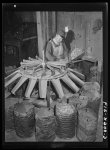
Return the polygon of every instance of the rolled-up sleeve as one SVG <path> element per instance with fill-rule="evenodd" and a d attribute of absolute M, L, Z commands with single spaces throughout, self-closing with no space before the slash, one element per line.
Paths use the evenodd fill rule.
<path fill-rule="evenodd" d="M 56 60 L 56 57 L 54 55 L 53 57 L 52 46 L 51 42 L 48 42 L 47 46 L 46 47 L 46 59 L 52 61 Z"/>

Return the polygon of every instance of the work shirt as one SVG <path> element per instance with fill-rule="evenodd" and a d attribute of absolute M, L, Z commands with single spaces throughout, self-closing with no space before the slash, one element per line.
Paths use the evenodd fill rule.
<path fill-rule="evenodd" d="M 58 59 L 65 59 L 67 56 L 68 51 L 64 42 L 63 41 L 58 45 L 56 45 L 54 41 L 51 39 L 48 43 L 46 49 L 46 59 L 52 61 L 54 61 Z"/>

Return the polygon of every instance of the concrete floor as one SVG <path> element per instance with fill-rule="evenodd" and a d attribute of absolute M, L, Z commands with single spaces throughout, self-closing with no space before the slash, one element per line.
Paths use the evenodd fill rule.
<path fill-rule="evenodd" d="M 29 138 L 21 138 L 17 136 L 15 131 L 13 130 L 15 129 L 11 129 L 7 128 L 7 124 L 5 124 L 5 129 L 6 127 L 5 132 L 5 142 L 36 142 L 35 135 L 34 133 L 33 136 Z M 102 142 L 103 140 L 103 102 L 101 101 L 99 112 L 98 127 L 97 126 L 96 142 Z M 5 99 L 5 114 L 6 116 L 6 113 L 9 107 L 12 106 L 19 101 L 20 102 L 23 100 L 20 98 L 14 98 L 10 97 L 10 98 Z M 61 139 L 57 137 L 55 138 L 54 142 L 69 142 L 67 141 L 72 142 L 72 141 L 75 142 L 79 142 L 77 138 L 75 137 L 77 136 L 73 137 L 72 139 L 68 139 L 64 140 L 66 139 Z M 7 117 L 5 116 L 5 121 Z"/>

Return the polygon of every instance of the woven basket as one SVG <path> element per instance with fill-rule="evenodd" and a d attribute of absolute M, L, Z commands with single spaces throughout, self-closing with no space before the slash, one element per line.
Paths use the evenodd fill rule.
<path fill-rule="evenodd" d="M 83 90 L 88 91 L 92 91 L 90 90 L 98 91 L 99 93 L 100 89 L 100 86 L 98 82 L 86 82 L 83 87 L 82 87 L 80 91 L 85 91 Z"/>
<path fill-rule="evenodd" d="M 54 140 L 56 136 L 55 135 L 55 130 L 56 126 L 55 117 L 53 111 L 48 109 L 49 108 L 42 108 L 36 113 L 35 117 L 36 121 L 36 125 L 35 129 L 36 129 L 35 133 L 36 141 L 42 141 L 40 142 L 46 141 L 50 141 L 50 142 Z"/>
<path fill-rule="evenodd" d="M 87 108 L 91 108 L 97 115 L 98 116 L 100 104 L 101 102 L 101 96 L 99 92 L 95 91 L 87 91 L 84 93 L 82 93 L 82 96 L 86 96 L 88 98 L 86 106 Z"/>
<path fill-rule="evenodd" d="M 99 110 L 101 102 L 101 98 L 95 98 L 97 99 L 92 100 L 94 99 L 89 100 L 87 106 L 87 108 L 89 108 L 93 110 L 96 114 L 98 117 L 99 113 Z"/>
<path fill-rule="evenodd" d="M 92 142 L 96 140 L 96 135 L 97 127 L 98 119 L 96 115 L 91 109 L 87 108 L 83 108 L 83 109 L 78 110 L 78 118 L 77 133 L 77 138 L 81 141 L 85 141 L 85 142 L 89 141 L 87 142 Z"/>
<path fill-rule="evenodd" d="M 75 106 L 73 107 L 77 108 L 77 105 L 79 101 L 79 94 L 72 94 L 74 95 L 68 98 L 69 100 L 69 104 Z"/>
<path fill-rule="evenodd" d="M 88 102 L 89 98 L 86 96 L 85 95 L 83 96 L 76 95 L 74 94 L 73 96 L 69 98 L 69 104 L 73 105 L 76 109 L 76 110 L 81 109 L 85 107 L 87 107 Z"/>
<path fill-rule="evenodd" d="M 89 82 L 91 83 L 86 83 L 81 90 L 81 94 L 80 92 L 81 96 L 85 96 L 88 97 L 87 106 L 85 107 L 91 108 L 97 115 L 98 116 L 99 109 L 101 101 L 101 94 L 99 93 L 100 89 L 100 85 L 96 82 Z"/>
<path fill-rule="evenodd" d="M 14 109 L 14 124 L 16 133 L 18 136 L 23 138 L 30 137 L 33 135 L 35 128 L 35 121 L 34 106 L 32 104 L 23 102 L 21 103 L 19 103 L 15 104 Z"/>
<path fill-rule="evenodd" d="M 57 126 L 56 131 L 56 135 L 61 138 L 71 138 L 75 136 L 75 118 L 76 120 L 75 116 L 76 114 L 75 110 L 75 107 L 70 105 L 71 104 L 64 103 L 60 103 L 58 104 L 57 102 L 56 109 L 56 120 Z"/>
<path fill-rule="evenodd" d="M 5 113 L 5 129 L 8 130 L 14 130 L 14 119 L 13 118 L 14 106 L 10 106 L 6 112 Z"/>

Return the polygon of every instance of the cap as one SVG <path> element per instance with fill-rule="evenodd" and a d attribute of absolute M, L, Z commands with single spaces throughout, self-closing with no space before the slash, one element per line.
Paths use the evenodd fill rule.
<path fill-rule="evenodd" d="M 61 31 L 59 31 L 56 33 L 62 37 L 66 36 L 65 35 L 65 33 L 62 29 Z"/>

